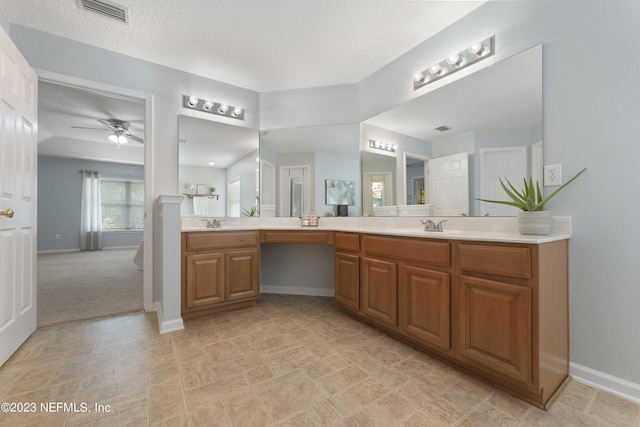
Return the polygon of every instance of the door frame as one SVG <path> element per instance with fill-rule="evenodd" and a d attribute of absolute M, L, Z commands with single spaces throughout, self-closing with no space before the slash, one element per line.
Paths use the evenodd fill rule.
<path fill-rule="evenodd" d="M 132 98 L 143 101 L 145 105 L 144 148 L 145 218 L 143 236 L 143 307 L 146 312 L 154 311 L 153 302 L 153 229 L 154 181 L 153 152 L 154 148 L 153 101 L 153 95 L 148 93 L 119 87 L 40 69 L 34 68 L 39 81 L 45 81 L 57 84 L 86 90 L 99 92 L 118 97 Z M 39 213 L 36 205 L 36 219 Z"/>
<path fill-rule="evenodd" d="M 289 171 L 293 169 L 303 169 L 303 202 L 302 213 L 309 212 L 312 210 L 311 205 L 311 166 L 307 164 L 301 165 L 285 165 L 279 167 L 278 187 L 279 191 L 278 202 L 278 216 L 285 217 L 290 217 L 290 191 L 291 189 L 289 177 Z M 286 171 L 286 181 L 284 175 Z"/>
<path fill-rule="evenodd" d="M 433 157 L 420 154 L 404 151 L 402 158 L 402 174 L 401 179 L 402 185 L 402 189 L 397 200 L 401 200 L 403 201 L 402 205 L 407 205 L 407 184 L 408 186 L 407 177 L 407 157 L 412 158 L 424 161 L 424 167 L 425 189 L 424 187 L 425 195 L 425 199 L 427 196 L 428 186 L 428 166 L 427 162 Z M 396 204 L 401 205 L 401 202 Z"/>

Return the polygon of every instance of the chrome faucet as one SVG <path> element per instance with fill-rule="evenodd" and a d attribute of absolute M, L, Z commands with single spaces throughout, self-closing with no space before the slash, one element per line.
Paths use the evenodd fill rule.
<path fill-rule="evenodd" d="M 207 228 L 221 228 L 221 221 L 216 219 L 209 220 L 205 219 L 203 220 L 206 221 L 207 225 Z"/>
<path fill-rule="evenodd" d="M 424 231 L 439 232 L 443 232 L 442 222 L 443 223 L 448 221 L 446 220 L 442 220 L 436 224 L 433 220 L 429 219 L 425 220 L 421 220 L 422 224 L 426 225 L 425 226 Z"/>

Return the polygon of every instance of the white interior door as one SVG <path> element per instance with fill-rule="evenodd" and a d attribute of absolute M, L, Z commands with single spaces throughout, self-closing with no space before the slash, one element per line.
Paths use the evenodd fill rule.
<path fill-rule="evenodd" d="M 0 209 L 4 215 L 0 217 L 0 366 L 4 363 L 35 330 L 37 310 L 36 297 L 36 239 L 37 131 L 37 76 L 27 63 L 4 30 L 0 27 Z M 9 218 L 6 213 L 11 208 L 14 217 Z"/>
<path fill-rule="evenodd" d="M 468 215 L 469 211 L 469 193 L 468 162 L 468 154 L 464 152 L 432 159 L 428 160 L 428 185 L 429 189 L 427 197 L 426 204 L 432 204 L 434 207 L 434 215 L 439 216 L 455 216 Z"/>
<path fill-rule="evenodd" d="M 311 201 L 311 189 L 310 166 L 305 165 L 303 166 L 284 166 L 280 167 L 279 201 L 278 206 L 279 217 L 298 217 L 305 213 L 312 212 Z"/>
<path fill-rule="evenodd" d="M 480 198 L 492 200 L 511 200 L 505 193 L 500 184 L 499 178 L 506 178 L 518 189 L 522 188 L 523 180 L 526 175 L 527 159 L 526 147 L 506 147 L 502 148 L 481 149 L 479 152 L 480 156 Z M 481 215 L 500 216 L 516 216 L 518 209 L 510 206 L 492 203 L 480 202 Z"/>
<path fill-rule="evenodd" d="M 393 191 L 392 174 L 389 172 L 365 172 L 364 177 L 365 184 L 364 186 L 363 215 L 368 216 L 372 216 L 374 213 L 373 208 L 379 206 L 388 206 L 392 205 L 393 195 Z"/>
<path fill-rule="evenodd" d="M 262 205 L 275 205 L 276 203 L 275 192 L 276 194 L 276 177 L 275 166 L 271 163 L 265 160 L 261 160 L 262 176 L 260 195 Z"/>
<path fill-rule="evenodd" d="M 240 187 L 240 177 L 236 177 L 228 181 L 227 186 L 227 217 L 240 217 L 240 200 L 241 196 Z"/>

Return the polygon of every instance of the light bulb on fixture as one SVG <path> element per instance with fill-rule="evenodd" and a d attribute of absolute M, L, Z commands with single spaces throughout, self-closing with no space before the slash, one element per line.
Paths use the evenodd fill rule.
<path fill-rule="evenodd" d="M 457 67 L 463 64 L 464 60 L 465 59 L 458 54 L 453 54 L 447 58 L 447 63 L 449 64 Z"/>
<path fill-rule="evenodd" d="M 443 73 L 443 71 L 442 67 L 438 64 L 436 64 L 429 69 L 430 73 L 435 75 L 439 75 Z"/>
<path fill-rule="evenodd" d="M 219 112 L 224 114 L 225 113 L 227 112 L 229 107 L 227 105 L 223 104 L 221 104 L 218 110 Z"/>
<path fill-rule="evenodd" d="M 425 76 L 423 73 L 419 72 L 414 74 L 414 81 L 418 82 L 422 82 L 425 80 Z"/>
<path fill-rule="evenodd" d="M 214 104 L 214 102 L 210 101 L 206 101 L 203 106 L 203 109 L 206 111 L 210 111 L 212 108 Z"/>
<path fill-rule="evenodd" d="M 128 140 L 125 135 L 121 132 L 117 131 L 110 135 L 109 135 L 108 139 L 112 142 L 113 142 L 119 145 L 128 143 Z"/>
<path fill-rule="evenodd" d="M 236 116 L 242 115 L 243 109 L 239 107 L 235 107 L 233 111 L 233 115 Z"/>
<path fill-rule="evenodd" d="M 477 56 L 481 56 L 485 54 L 487 50 L 481 43 L 478 43 L 473 45 L 467 50 L 471 53 Z"/>
<path fill-rule="evenodd" d="M 190 96 L 188 102 L 191 107 L 195 107 L 198 103 L 199 102 L 199 98 L 195 96 Z"/>

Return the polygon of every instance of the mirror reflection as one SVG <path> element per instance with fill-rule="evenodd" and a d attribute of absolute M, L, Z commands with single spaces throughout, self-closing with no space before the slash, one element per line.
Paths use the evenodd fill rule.
<path fill-rule="evenodd" d="M 359 125 L 355 123 L 336 125 L 264 130 L 260 132 L 261 183 L 261 216 L 299 217 L 307 213 L 314 213 L 319 216 L 338 215 L 360 216 L 360 159 L 358 143 L 359 137 Z M 336 181 L 353 182 L 357 196 L 352 203 L 350 197 L 347 205 L 337 205 L 331 194 L 335 193 Z"/>
<path fill-rule="evenodd" d="M 539 181 L 542 176 L 542 46 L 536 46 L 410 101 L 363 122 L 361 139 L 363 178 L 363 214 L 380 216 L 391 215 L 452 215 L 493 216 L 516 215 L 515 208 L 480 202 L 474 198 L 506 199 L 497 177 L 506 177 L 512 182 L 522 182 L 523 178 L 531 176 Z M 372 153 L 388 158 L 388 162 L 396 167 L 370 167 Z M 377 141 L 380 146 L 396 146 L 395 153 L 370 146 L 370 141 Z M 380 193 L 380 189 L 391 185 L 397 194 Z"/>
<path fill-rule="evenodd" d="M 179 139 L 179 189 L 185 196 L 181 206 L 181 216 L 227 217 L 257 216 L 259 212 L 259 136 L 256 130 L 188 116 L 180 115 L 178 119 Z"/>

